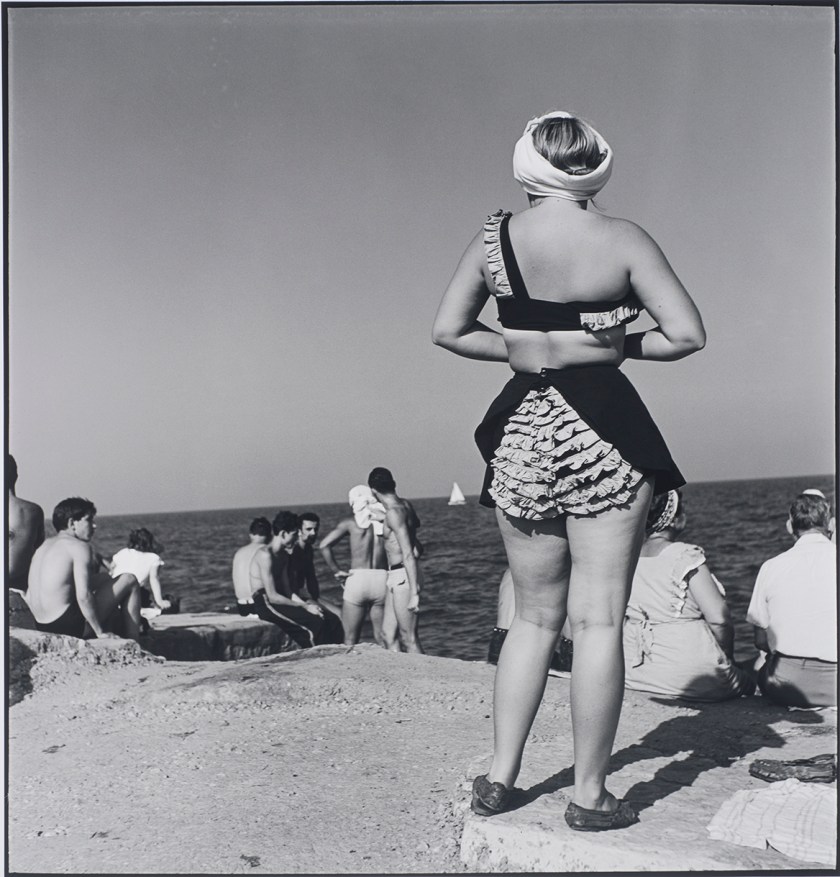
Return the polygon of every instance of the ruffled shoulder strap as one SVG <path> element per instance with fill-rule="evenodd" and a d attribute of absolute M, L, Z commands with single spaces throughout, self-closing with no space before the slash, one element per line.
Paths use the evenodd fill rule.
<path fill-rule="evenodd" d="M 698 546 L 686 543 L 674 543 L 666 549 L 671 561 L 671 573 L 670 577 L 671 591 L 670 604 L 675 617 L 680 616 L 684 610 L 688 589 L 688 580 L 689 574 L 704 564 L 706 560 L 704 550 Z"/>
<path fill-rule="evenodd" d="M 507 273 L 501 246 L 500 235 L 501 224 L 511 216 L 511 212 L 500 209 L 487 217 L 484 227 L 484 246 L 489 269 L 493 278 L 494 286 L 493 295 L 497 298 L 510 298 L 514 296 Z"/>

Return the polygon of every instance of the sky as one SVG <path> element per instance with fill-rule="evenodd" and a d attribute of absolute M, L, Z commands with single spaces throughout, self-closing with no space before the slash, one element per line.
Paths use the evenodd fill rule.
<path fill-rule="evenodd" d="M 377 465 L 391 467 L 402 496 L 446 496 L 455 480 L 468 495 L 478 493 L 484 468 L 471 434 L 509 374 L 506 364 L 471 362 L 431 345 L 434 313 L 462 252 L 490 212 L 528 207 L 510 172 L 513 146 L 530 117 L 561 108 L 590 119 L 615 150 L 613 176 L 597 200 L 604 212 L 634 220 L 657 240 L 703 315 L 709 339 L 705 350 L 680 362 L 624 364 L 689 482 L 828 473 L 834 469 L 835 276 L 834 10 L 830 7 L 561 4 L 546 5 L 34 7 L 8 9 L 8 442 L 21 470 L 17 493 L 50 509 L 66 495 L 89 496 L 103 514 L 338 502 Z M 496 327 L 492 304 L 483 318 Z"/>

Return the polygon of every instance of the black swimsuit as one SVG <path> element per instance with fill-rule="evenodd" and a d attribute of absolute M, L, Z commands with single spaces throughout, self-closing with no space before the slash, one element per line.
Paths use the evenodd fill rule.
<path fill-rule="evenodd" d="M 631 291 L 619 300 L 600 302 L 557 302 L 531 298 L 524 283 L 510 240 L 508 225 L 512 213 L 498 211 L 486 219 L 484 240 L 488 263 L 494 281 L 499 320 L 504 328 L 538 331 L 568 331 L 586 329 L 596 331 L 630 322 L 638 316 L 641 306 Z"/>
<path fill-rule="evenodd" d="M 62 615 L 57 619 L 48 623 L 42 623 L 35 621 L 36 629 L 42 632 L 73 636 L 79 638 L 85 638 L 87 623 L 75 598 Z"/>
<path fill-rule="evenodd" d="M 628 379 L 616 366 L 599 364 L 514 374 L 491 405 L 474 436 L 487 466 L 480 502 L 487 507 L 500 506 L 508 515 L 538 520 L 566 514 L 584 516 L 629 503 L 643 478 L 652 475 L 656 494 L 685 483 L 647 409 Z M 506 230 L 510 214 L 498 210 L 485 223 L 485 249 L 494 282 L 500 321 L 504 327 L 534 331 L 603 330 L 635 320 L 641 307 L 631 294 L 618 301 L 560 303 L 530 299 L 523 283 Z"/>

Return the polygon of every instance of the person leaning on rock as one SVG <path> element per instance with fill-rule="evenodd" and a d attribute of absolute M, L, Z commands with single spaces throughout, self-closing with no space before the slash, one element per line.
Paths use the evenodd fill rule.
<path fill-rule="evenodd" d="M 91 545 L 95 530 L 96 507 L 87 499 L 73 497 L 61 501 L 54 509 L 52 519 L 57 535 L 46 539 L 33 555 L 28 578 L 27 600 L 38 630 L 82 638 L 119 636 L 113 629 L 119 624 L 121 634 L 138 641 L 140 633 L 140 588 L 135 576 L 127 573 L 112 579 L 109 572 L 97 572 L 100 560 Z"/>

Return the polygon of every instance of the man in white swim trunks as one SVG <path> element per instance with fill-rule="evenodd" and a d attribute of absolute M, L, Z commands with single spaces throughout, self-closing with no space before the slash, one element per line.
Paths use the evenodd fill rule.
<path fill-rule="evenodd" d="M 237 610 L 240 616 L 246 617 L 250 616 L 258 617 L 252 595 L 250 568 L 256 552 L 262 547 L 268 545 L 272 538 L 272 524 L 266 517 L 259 517 L 252 520 L 249 529 L 250 540 L 248 544 L 241 547 L 234 554 L 232 565 L 232 576 L 234 589 L 237 601 Z"/>
<path fill-rule="evenodd" d="M 365 616 L 369 612 L 375 642 L 383 646 L 382 625 L 386 595 L 387 565 L 383 537 L 384 507 L 376 501 L 368 485 L 358 485 L 349 491 L 349 502 L 353 510 L 353 516 L 342 519 L 319 545 L 325 561 L 343 588 L 342 620 L 345 632 L 344 645 L 354 646 L 359 640 Z M 350 572 L 341 569 L 334 556 L 333 546 L 349 537 L 350 551 Z"/>
<path fill-rule="evenodd" d="M 369 473 L 368 484 L 375 498 L 385 507 L 384 531 L 385 547 L 388 566 L 387 590 L 382 632 L 388 650 L 400 651 L 400 642 L 407 652 L 424 654 L 418 635 L 418 619 L 420 595 L 423 584 L 422 575 L 418 558 L 422 550 L 416 535 L 420 522 L 410 502 L 397 495 L 395 481 L 390 471 L 383 467 L 376 467 Z"/>

